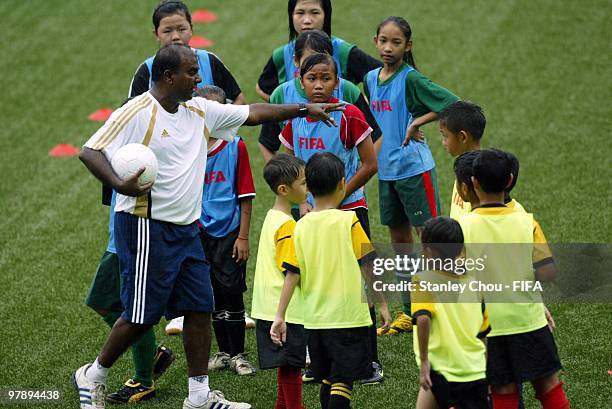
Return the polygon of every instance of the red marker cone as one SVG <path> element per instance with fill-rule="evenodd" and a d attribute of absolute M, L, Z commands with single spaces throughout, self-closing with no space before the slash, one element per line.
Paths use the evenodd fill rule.
<path fill-rule="evenodd" d="M 204 37 L 193 35 L 189 43 L 189 46 L 195 48 L 206 48 L 210 47 L 214 44 L 213 41 L 208 39 Z"/>
<path fill-rule="evenodd" d="M 76 156 L 80 153 L 80 149 L 70 144 L 59 144 L 54 147 L 48 152 L 49 156 L 56 157 L 63 157 Z"/>
<path fill-rule="evenodd" d="M 95 111 L 88 116 L 88 119 L 92 121 L 106 121 L 111 115 L 113 111 L 112 109 L 108 108 L 102 108 Z"/>
<path fill-rule="evenodd" d="M 192 22 L 195 23 L 208 23 L 212 22 L 217 21 L 218 18 L 216 14 L 208 10 L 204 9 L 197 9 L 199 10 L 195 10 L 192 14 Z"/>

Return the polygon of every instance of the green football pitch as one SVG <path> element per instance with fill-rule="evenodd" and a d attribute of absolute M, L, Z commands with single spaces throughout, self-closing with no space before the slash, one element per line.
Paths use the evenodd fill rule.
<path fill-rule="evenodd" d="M 57 144 L 66 142 L 80 147 L 101 124 L 87 121 L 88 114 L 101 107 L 118 107 L 126 97 L 131 78 L 138 65 L 157 50 L 149 21 L 157 0 L 135 1 L 30 0 L 0 2 L 2 16 L 0 140 L 0 204 L 3 216 L 0 221 L 0 388 L 53 388 L 63 391 L 63 401 L 42 407 L 77 407 L 78 398 L 70 383 L 71 372 L 95 358 L 109 329 L 83 302 L 98 261 L 106 246 L 108 209 L 100 204 L 100 185 L 76 158 L 50 158 L 47 151 Z M 416 64 L 424 74 L 461 96 L 484 107 L 488 121 L 483 144 L 513 151 L 521 161 L 521 177 L 513 195 L 538 218 L 550 243 L 610 243 L 610 146 L 611 122 L 610 21 L 611 3 L 605 0 L 565 1 L 401 1 L 335 0 L 332 32 L 376 56 L 372 40 L 377 23 L 389 15 L 403 15 L 412 25 Z M 218 22 L 194 26 L 194 33 L 214 40 L 211 50 L 219 55 L 235 76 L 250 102 L 259 102 L 253 87 L 273 48 L 287 41 L 286 1 L 201 1 L 188 1 L 191 9 L 207 8 L 218 14 Z M 557 324 L 556 339 L 564 366 L 562 375 L 573 408 L 612 408 L 612 350 L 610 341 L 612 308 L 609 304 L 550 305 Z M 384 385 L 356 388 L 354 408 L 413 408 L 418 388 L 418 372 L 413 355 L 411 335 L 380 339 L 379 348 L 386 375 Z M 251 402 L 255 408 L 272 408 L 275 397 L 275 371 L 261 371 L 254 377 L 240 378 L 227 372 L 211 373 L 211 387 L 221 389 L 231 399 Z M 177 361 L 158 383 L 158 398 L 142 405 L 147 408 L 179 407 L 187 392 L 186 366 L 180 338 L 163 335 L 163 323 L 157 328 L 158 338 L 179 353 Z M 258 192 L 251 229 L 250 283 L 261 223 L 274 198 L 261 178 L 263 164 L 256 143 L 259 128 L 242 128 L 241 133 L 249 147 Z M 424 128 L 437 163 L 443 210 L 447 214 L 452 186 L 452 160 L 443 149 L 436 123 Z M 375 242 L 388 242 L 388 234 L 379 222 L 376 179 L 369 184 L 370 216 Z M 127 354 L 111 370 L 108 389 L 115 390 L 131 375 L 131 360 Z M 304 386 L 306 407 L 318 407 L 316 386 Z M 247 346 L 251 359 L 257 360 L 254 331 L 247 332 Z M 538 407 L 530 387 L 525 388 L 528 408 Z M 244 297 L 250 305 L 250 290 Z"/>

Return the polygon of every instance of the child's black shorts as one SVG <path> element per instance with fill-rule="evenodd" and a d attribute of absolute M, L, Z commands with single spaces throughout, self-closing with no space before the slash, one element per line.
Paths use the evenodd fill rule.
<path fill-rule="evenodd" d="M 306 346 L 306 335 L 303 325 L 287 323 L 287 338 L 285 343 L 280 347 L 272 342 L 270 335 L 271 321 L 261 320 L 256 320 L 256 331 L 257 345 L 259 360 L 259 367 L 262 369 L 268 369 L 282 367 L 290 367 L 305 368 Z"/>
<path fill-rule="evenodd" d="M 370 377 L 372 370 L 369 331 L 368 327 L 355 327 L 357 328 L 307 330 L 309 351 L 311 360 L 310 368 L 316 381 L 326 380 L 333 383 L 340 382 L 348 383 Z"/>
<path fill-rule="evenodd" d="M 492 385 L 503 385 L 513 383 L 520 383 L 535 380 L 556 373 L 562 367 L 552 333 L 546 325 L 540 329 L 525 333 L 509 335 L 488 337 L 487 342 L 488 355 L 487 360 L 487 380 Z"/>
<path fill-rule="evenodd" d="M 240 294 L 246 291 L 246 263 L 238 264 L 232 257 L 232 250 L 239 233 L 239 228 L 224 237 L 216 237 L 208 235 L 203 231 L 199 232 L 206 258 L 210 265 L 211 282 L 216 291 L 228 294 Z"/>
<path fill-rule="evenodd" d="M 445 409 L 455 407 L 459 407 L 463 409 L 489 409 L 488 398 L 488 382 L 484 379 L 468 382 L 450 382 L 441 374 L 432 370 L 430 376 L 432 383 L 432 392 L 440 408 Z"/>

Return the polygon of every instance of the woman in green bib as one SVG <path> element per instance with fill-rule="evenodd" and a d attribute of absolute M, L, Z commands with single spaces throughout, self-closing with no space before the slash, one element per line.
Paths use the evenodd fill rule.
<path fill-rule="evenodd" d="M 288 0 L 289 43 L 275 49 L 259 77 L 256 87 L 256 91 L 265 101 L 269 100 L 270 95 L 278 85 L 291 80 L 298 75 L 299 67 L 294 66 L 293 61 L 295 40 L 298 35 L 307 30 L 321 30 L 325 32 L 332 38 L 333 46 L 333 56 L 340 69 L 340 76 L 356 84 L 360 83 L 367 72 L 382 65 L 381 63 L 355 46 L 331 34 L 332 7 L 331 0 Z"/>

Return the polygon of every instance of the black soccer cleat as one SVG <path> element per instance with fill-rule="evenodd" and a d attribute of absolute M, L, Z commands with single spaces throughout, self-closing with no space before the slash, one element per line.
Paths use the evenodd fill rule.
<path fill-rule="evenodd" d="M 153 372 L 152 376 L 154 381 L 160 378 L 162 374 L 163 374 L 176 358 L 176 356 L 171 349 L 167 347 L 162 344 L 160 344 L 157 348 L 156 354 L 154 358 L 154 363 Z"/>
<path fill-rule="evenodd" d="M 147 400 L 153 398 L 155 395 L 155 386 L 147 387 L 131 379 L 129 379 L 124 385 L 123 387 L 116 392 L 106 396 L 106 401 L 111 404 L 131 404 Z"/>

